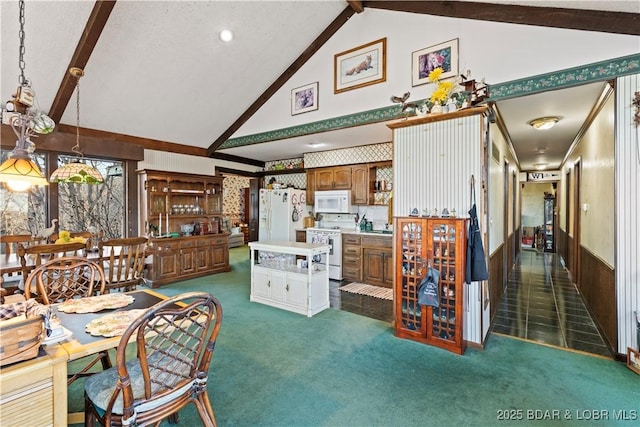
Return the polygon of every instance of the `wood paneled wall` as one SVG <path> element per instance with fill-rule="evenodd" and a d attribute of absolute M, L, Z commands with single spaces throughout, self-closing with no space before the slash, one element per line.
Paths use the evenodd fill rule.
<path fill-rule="evenodd" d="M 617 349 L 617 312 L 615 288 L 615 269 L 611 268 L 587 249 L 581 246 L 580 251 L 581 280 L 580 289 L 588 308 L 612 350 Z"/>

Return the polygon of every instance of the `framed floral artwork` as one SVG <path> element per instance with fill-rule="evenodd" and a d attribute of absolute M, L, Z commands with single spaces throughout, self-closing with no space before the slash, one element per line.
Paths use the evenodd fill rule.
<path fill-rule="evenodd" d="M 362 45 L 334 55 L 334 93 L 339 93 L 386 81 L 386 37 L 378 40 Z"/>
<path fill-rule="evenodd" d="M 291 114 L 294 115 L 313 111 L 318 109 L 318 82 L 314 82 L 294 89 L 291 92 Z"/>
<path fill-rule="evenodd" d="M 446 79 L 458 75 L 458 39 L 454 39 L 449 41 L 425 48 L 412 53 L 412 86 L 416 86 L 429 83 L 428 77 L 430 72 L 439 67 L 444 70 L 439 79 Z"/>

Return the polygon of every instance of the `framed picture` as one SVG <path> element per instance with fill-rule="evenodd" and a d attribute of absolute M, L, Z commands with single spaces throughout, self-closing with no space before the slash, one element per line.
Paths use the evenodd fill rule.
<path fill-rule="evenodd" d="M 318 109 L 318 81 L 310 84 L 293 89 L 291 93 L 291 114 L 294 115 L 316 110 Z"/>
<path fill-rule="evenodd" d="M 339 93 L 358 88 L 386 81 L 386 37 L 366 44 L 334 55 L 334 93 Z"/>
<path fill-rule="evenodd" d="M 429 83 L 428 76 L 433 69 L 440 67 L 444 70 L 440 78 L 441 80 L 456 76 L 458 75 L 458 39 L 454 39 L 440 44 L 419 50 L 412 53 L 412 86 L 416 86 Z"/>

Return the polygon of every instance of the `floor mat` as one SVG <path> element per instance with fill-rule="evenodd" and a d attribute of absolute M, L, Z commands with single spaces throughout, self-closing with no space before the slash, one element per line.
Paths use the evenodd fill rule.
<path fill-rule="evenodd" d="M 338 289 L 343 291 L 356 294 L 365 295 L 377 298 L 388 300 L 393 300 L 393 290 L 390 288 L 388 288 L 361 283 L 353 282 Z"/>

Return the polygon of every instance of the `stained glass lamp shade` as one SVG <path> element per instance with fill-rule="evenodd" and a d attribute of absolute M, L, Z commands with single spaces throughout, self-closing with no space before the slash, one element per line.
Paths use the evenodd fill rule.
<path fill-rule="evenodd" d="M 72 162 L 62 166 L 54 171 L 50 178 L 50 182 L 75 183 L 98 184 L 105 182 L 100 172 L 92 166 L 77 162 Z"/>

